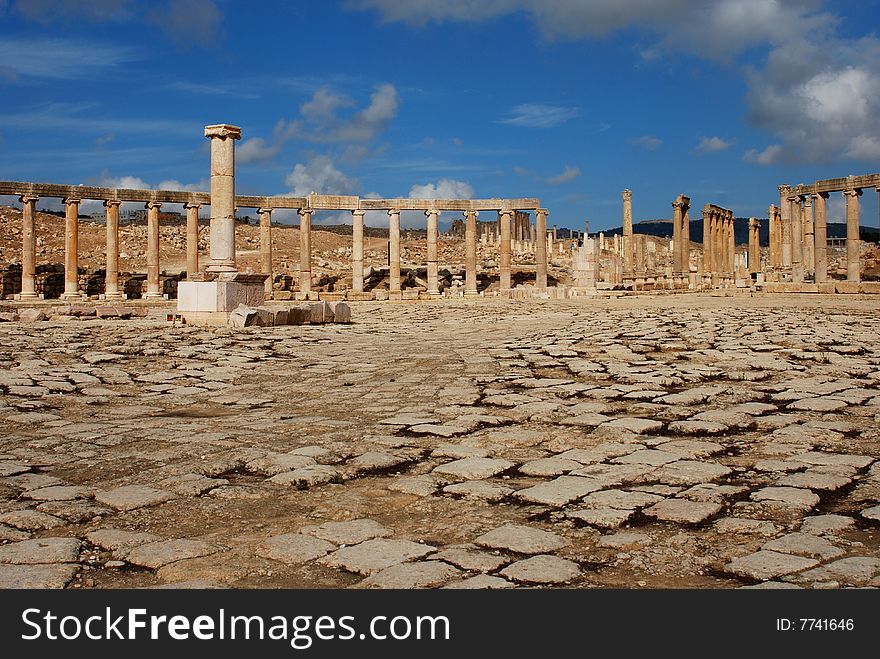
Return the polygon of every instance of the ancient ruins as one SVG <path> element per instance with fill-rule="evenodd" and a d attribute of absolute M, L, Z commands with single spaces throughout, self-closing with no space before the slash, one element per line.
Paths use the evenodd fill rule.
<path fill-rule="evenodd" d="M 234 192 L 236 126 L 221 124 L 204 129 L 211 146 L 211 192 L 124 189 L 0 181 L 0 194 L 19 196 L 22 209 L 2 209 L 0 344 L 0 587 L 393 588 L 826 588 L 880 587 L 880 341 L 876 305 L 877 250 L 859 237 L 859 194 L 880 184 L 880 174 L 781 187 L 765 226 L 756 217 L 738 221 L 732 209 L 706 201 L 700 219 L 691 219 L 691 197 L 679 193 L 656 236 L 633 217 L 638 193 L 622 191 L 622 227 L 611 235 L 548 225 L 540 199 L 374 199 L 326 195 L 253 197 Z M 846 199 L 846 249 L 829 241 L 826 199 L 840 190 Z M 313 215 L 326 209 L 351 213 L 351 228 L 313 226 Z M 106 218 L 81 218 L 80 203 L 100 200 Z M 64 219 L 37 209 L 47 197 L 64 200 Z M 406 228 L 402 213 L 424 214 L 424 228 Z M 272 221 L 282 213 L 297 214 L 298 226 Z M 388 227 L 369 226 L 367 213 L 378 213 Z M 144 206 L 127 216 L 124 203 Z M 448 233 L 440 225 L 455 213 Z"/>

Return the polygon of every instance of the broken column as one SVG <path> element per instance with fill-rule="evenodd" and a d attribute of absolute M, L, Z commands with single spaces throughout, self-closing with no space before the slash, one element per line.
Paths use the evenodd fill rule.
<path fill-rule="evenodd" d="M 65 207 L 65 269 L 64 292 L 61 296 L 61 300 L 80 300 L 82 296 L 79 291 L 78 274 L 78 208 L 80 200 L 78 198 L 68 197 L 63 200 Z"/>
<path fill-rule="evenodd" d="M 36 204 L 38 197 L 31 195 L 23 195 L 19 199 L 22 204 L 22 284 L 19 299 L 24 300 L 31 300 L 39 297 L 35 290 L 36 268 L 36 239 L 35 220 Z"/>
<path fill-rule="evenodd" d="M 365 211 L 357 209 L 352 211 L 352 290 L 359 293 L 363 292 L 364 286 L 364 221 Z"/>
<path fill-rule="evenodd" d="M 271 299 L 273 292 L 273 263 L 272 238 L 271 223 L 272 209 L 262 207 L 257 209 L 258 217 L 259 215 L 261 268 L 262 272 L 268 275 L 264 285 L 264 289 L 266 298 Z"/>
<path fill-rule="evenodd" d="M 105 281 L 105 300 L 121 300 L 123 296 L 119 289 L 118 281 L 119 267 L 119 234 L 118 230 L 119 220 L 119 209 L 121 204 L 120 200 L 106 200 L 102 203 L 106 209 L 106 258 Z"/>
<path fill-rule="evenodd" d="M 436 297 L 440 295 L 439 286 L 438 236 L 439 216 L 439 211 L 434 209 L 430 209 L 425 212 L 427 219 L 427 293 L 429 296 Z"/>
<path fill-rule="evenodd" d="M 846 218 L 847 230 L 846 247 L 847 269 L 847 282 L 860 282 L 860 265 L 859 261 L 860 239 L 859 226 L 860 222 L 859 213 L 859 197 L 862 193 L 861 189 L 849 188 L 843 192 L 846 208 Z"/>
<path fill-rule="evenodd" d="M 538 239 L 535 244 L 536 282 L 536 287 L 540 289 L 547 289 L 547 247 L 546 240 Z M 546 220 L 548 213 L 547 209 L 540 208 L 536 210 L 536 235 L 542 237 L 546 235 Z"/>

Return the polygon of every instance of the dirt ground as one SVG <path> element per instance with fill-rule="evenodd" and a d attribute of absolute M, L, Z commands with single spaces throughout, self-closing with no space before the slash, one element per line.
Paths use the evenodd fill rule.
<path fill-rule="evenodd" d="M 93 587 L 517 587 L 732 588 L 748 586 L 826 588 L 880 585 L 880 388 L 880 347 L 876 302 L 853 297 L 682 295 L 583 301 L 452 300 L 406 303 L 353 303 L 352 325 L 232 329 L 172 326 L 161 320 L 0 323 L 0 586 Z"/>

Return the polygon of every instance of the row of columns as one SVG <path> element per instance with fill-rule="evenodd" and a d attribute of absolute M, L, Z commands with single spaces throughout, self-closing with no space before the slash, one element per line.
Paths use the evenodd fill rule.
<path fill-rule="evenodd" d="M 733 212 L 707 203 L 703 209 L 703 269 L 704 277 L 710 278 L 712 285 L 716 285 L 723 281 L 733 279 L 735 272 L 735 248 L 734 217 Z"/>
<path fill-rule="evenodd" d="M 690 219 L 689 214 L 690 198 L 680 194 L 672 204 L 673 210 L 673 276 L 684 279 L 685 285 L 690 277 L 690 265 L 689 261 L 690 243 Z"/>

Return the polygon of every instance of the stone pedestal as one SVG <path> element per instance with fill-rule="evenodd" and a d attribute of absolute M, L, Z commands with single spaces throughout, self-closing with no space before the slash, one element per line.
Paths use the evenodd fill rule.
<path fill-rule="evenodd" d="M 267 277 L 265 273 L 244 273 L 232 272 L 219 274 L 213 280 L 203 275 L 194 275 L 195 280 L 180 281 L 178 285 L 178 311 L 184 314 L 188 322 L 216 324 L 225 324 L 230 313 L 242 304 L 253 307 L 260 306 L 264 303 L 264 283 Z"/>

